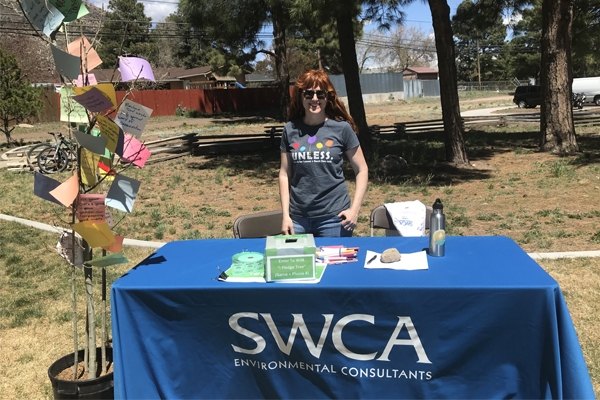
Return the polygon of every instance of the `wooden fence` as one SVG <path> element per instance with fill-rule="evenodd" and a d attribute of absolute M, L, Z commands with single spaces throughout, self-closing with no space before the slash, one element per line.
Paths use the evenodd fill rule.
<path fill-rule="evenodd" d="M 248 134 L 205 135 L 195 132 L 152 141 L 144 142 L 152 154 L 147 164 L 155 163 L 189 155 L 225 154 L 244 153 L 254 151 L 278 149 L 284 125 L 265 125 L 263 133 Z M 443 123 L 441 119 L 420 121 L 400 122 L 389 125 L 373 125 L 369 127 L 374 137 L 385 136 L 389 138 L 403 138 L 406 133 L 433 132 L 443 132 Z M 524 122 L 539 123 L 539 113 L 533 114 L 518 114 L 471 117 L 465 117 L 461 119 L 464 126 L 484 124 L 506 125 L 510 123 L 520 123 Z M 2 154 L 2 160 L 9 161 L 8 168 L 21 170 L 26 169 L 32 169 L 32 165 L 27 163 L 25 158 L 29 145 L 14 149 Z M 575 126 L 600 126 L 600 112 L 578 112 L 574 114 Z"/>
<path fill-rule="evenodd" d="M 129 94 L 129 99 L 152 109 L 152 116 L 174 116 L 178 110 L 194 111 L 199 115 L 216 115 L 226 113 L 234 113 L 241 114 L 258 113 L 263 114 L 267 111 L 277 112 L 280 99 L 278 88 L 247 88 L 245 89 L 208 89 L 148 90 L 134 91 Z M 60 122 L 60 95 L 52 88 L 44 89 L 43 96 L 44 105 L 37 118 L 32 122 Z M 121 103 L 127 92 L 123 91 L 116 91 L 117 103 Z"/>
<path fill-rule="evenodd" d="M 201 135 L 193 133 L 146 143 L 153 155 L 148 162 L 158 162 L 190 154 L 195 155 L 243 152 L 263 149 L 274 149 L 278 148 L 284 125 L 265 125 L 262 134 Z M 383 135 L 400 138 L 407 133 L 443 132 L 443 123 L 441 119 L 432 120 L 401 122 L 390 125 L 373 125 L 369 127 L 372 134 L 376 137 Z M 504 126 L 510 123 L 520 123 L 524 122 L 539 123 L 539 114 L 510 114 L 473 117 L 465 117 L 461 119 L 464 126 L 483 124 L 491 124 Z M 600 125 L 600 113 L 585 112 L 574 114 L 575 126 Z"/>

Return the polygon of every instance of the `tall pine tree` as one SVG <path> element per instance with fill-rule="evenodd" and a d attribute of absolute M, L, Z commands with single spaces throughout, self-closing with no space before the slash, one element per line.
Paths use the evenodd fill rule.
<path fill-rule="evenodd" d="M 10 145 L 11 141 L 11 134 L 15 126 L 26 118 L 35 115 L 41 106 L 41 98 L 40 91 L 32 86 L 22 77 L 20 69 L 14 57 L 0 48 L 0 122 L 2 123 L 0 129 L 5 135 L 7 143 Z"/>
<path fill-rule="evenodd" d="M 144 6 L 136 0 L 110 0 L 107 13 L 100 34 L 101 40 L 97 50 L 103 61 L 104 68 L 114 68 L 118 63 L 118 56 L 135 56 L 144 58 L 153 61 L 152 56 L 156 53 L 154 49 L 155 45 L 151 40 L 150 34 L 151 22 L 151 18 L 147 17 L 144 12 Z"/>

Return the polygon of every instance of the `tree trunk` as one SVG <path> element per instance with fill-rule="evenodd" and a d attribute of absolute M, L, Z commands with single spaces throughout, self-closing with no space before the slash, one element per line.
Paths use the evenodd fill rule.
<path fill-rule="evenodd" d="M 346 7 L 339 7 L 339 11 L 336 15 L 337 29 L 346 88 L 349 108 L 349 111 L 356 124 L 359 131 L 358 134 L 362 149 L 367 159 L 371 159 L 371 134 L 367 123 L 366 116 L 360 83 L 360 77 L 355 45 L 355 40 L 353 26 L 353 9 L 350 5 Z"/>
<path fill-rule="evenodd" d="M 9 147 L 10 147 L 11 141 L 11 133 L 12 129 L 10 129 L 9 125 L 9 121 L 6 117 L 3 122 L 3 126 L 4 124 L 2 131 L 4 132 L 8 146 Z"/>
<path fill-rule="evenodd" d="M 288 116 L 288 112 L 290 100 L 289 85 L 290 87 L 290 78 L 286 51 L 287 47 L 285 30 L 287 20 L 283 3 L 279 1 L 273 2 L 272 10 L 275 62 L 277 80 L 280 93 L 280 111 L 282 120 L 286 120 Z"/>
<path fill-rule="evenodd" d="M 446 0 L 428 0 L 431 11 L 437 52 L 440 84 L 440 91 L 444 128 L 444 136 L 446 161 L 457 164 L 468 164 L 468 159 L 465 148 L 463 128 L 461 119 L 456 77 L 455 54 L 452 29 L 450 23 L 450 10 Z"/>
<path fill-rule="evenodd" d="M 571 39 L 573 12 L 573 0 L 544 0 L 542 6 L 542 47 L 540 84 L 542 92 L 540 127 L 541 134 L 540 141 L 540 150 L 563 154 L 572 154 L 579 151 L 575 134 L 571 97 L 572 72 L 571 55 Z"/>

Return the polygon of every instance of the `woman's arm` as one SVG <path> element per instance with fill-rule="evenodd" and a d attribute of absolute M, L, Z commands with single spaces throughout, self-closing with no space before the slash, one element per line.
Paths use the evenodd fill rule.
<path fill-rule="evenodd" d="M 342 226 L 346 229 L 353 230 L 355 227 L 358 221 L 359 212 L 367 190 L 368 182 L 368 167 L 364 155 L 360 146 L 347 150 L 345 153 L 354 171 L 355 175 L 356 187 L 352 203 L 350 208 L 341 212 L 338 216 L 342 219 Z"/>
<path fill-rule="evenodd" d="M 281 232 L 285 234 L 294 234 L 293 223 L 289 214 L 290 192 L 289 183 L 291 172 L 291 164 L 289 161 L 289 153 L 281 150 L 281 157 L 279 175 L 278 179 L 279 183 L 280 198 L 283 215 Z"/>

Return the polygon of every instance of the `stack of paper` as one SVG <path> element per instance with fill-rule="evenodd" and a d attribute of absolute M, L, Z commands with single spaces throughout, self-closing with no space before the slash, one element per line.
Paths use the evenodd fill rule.
<path fill-rule="evenodd" d="M 359 248 L 357 247 L 344 247 L 341 245 L 336 245 L 334 246 L 322 246 L 317 249 L 316 253 L 318 261 L 328 264 L 336 264 L 349 262 L 353 262 L 357 261 L 357 257 Z"/>

